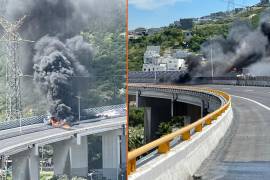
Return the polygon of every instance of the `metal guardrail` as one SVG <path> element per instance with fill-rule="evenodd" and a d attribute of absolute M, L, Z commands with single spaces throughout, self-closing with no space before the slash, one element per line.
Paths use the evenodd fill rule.
<path fill-rule="evenodd" d="M 129 72 L 129 83 L 147 83 L 164 82 L 173 82 L 180 78 L 179 77 L 184 75 L 186 73 L 183 71 L 158 71 L 154 72 L 154 71 L 149 72 L 137 71 L 133 71 Z"/>
<path fill-rule="evenodd" d="M 204 92 L 212 93 L 216 95 L 217 96 L 222 96 L 226 101 L 227 102 L 215 111 L 211 113 L 191 124 L 176 131 L 162 137 L 143 146 L 128 153 L 128 167 L 127 171 L 129 175 L 130 174 L 136 171 L 136 164 L 137 158 L 138 158 L 143 155 L 154 149 L 158 149 L 158 153 L 162 154 L 166 153 L 171 150 L 170 149 L 170 142 L 177 137 L 181 136 L 183 141 L 191 139 L 191 131 L 195 129 L 195 132 L 200 132 L 204 129 L 202 128 L 206 125 L 209 125 L 220 116 L 230 107 L 231 103 L 231 96 L 226 93 L 221 91 L 215 90 L 203 89 L 199 89 L 199 91 Z M 185 88 L 190 90 L 195 91 L 195 88 Z M 173 86 L 169 86 L 169 88 L 179 88 L 174 86 Z"/>
<path fill-rule="evenodd" d="M 21 126 L 25 126 L 37 124 L 44 123 L 44 121 L 49 117 L 46 115 L 39 115 L 41 116 L 36 116 L 19 119 L 11 121 L 6 121 L 0 122 L 0 131 L 3 130 L 20 127 Z M 123 111 L 125 108 L 125 104 L 118 104 L 120 105 L 115 105 L 98 107 L 86 109 L 82 110 L 82 115 L 87 114 L 91 114 L 95 115 L 106 111 L 115 110 L 119 110 Z M 119 113 L 125 114 L 125 112 L 121 112 Z"/>
<path fill-rule="evenodd" d="M 3 130 L 14 128 L 22 126 L 26 126 L 36 124 L 43 123 L 45 118 L 47 118 L 47 115 L 42 115 L 38 116 L 35 116 L 27 118 L 22 118 L 21 121 L 21 123 L 19 119 L 11 121 L 6 121 L 0 122 L 0 131 Z"/>

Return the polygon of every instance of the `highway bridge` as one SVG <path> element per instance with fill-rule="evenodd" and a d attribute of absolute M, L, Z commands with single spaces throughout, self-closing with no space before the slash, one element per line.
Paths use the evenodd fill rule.
<path fill-rule="evenodd" d="M 71 177 L 75 176 L 84 177 L 88 177 L 89 173 L 88 162 L 88 153 L 89 145 L 88 135 L 102 136 L 102 168 L 108 170 L 103 174 L 104 178 L 115 179 L 117 178 L 119 169 L 125 169 L 125 160 L 126 153 L 125 132 L 126 116 L 125 109 L 121 108 L 115 109 L 118 113 L 112 112 L 114 109 L 108 111 L 108 107 L 104 108 L 99 108 L 98 115 L 99 117 L 78 122 L 69 129 L 58 128 L 54 128 L 43 123 L 37 123 L 20 127 L 10 128 L 0 131 L 0 144 L 1 168 L 5 169 L 5 162 L 7 159 L 11 160 L 12 172 L 12 179 L 17 180 L 36 180 L 40 179 L 40 165 L 39 148 L 48 145 L 52 145 L 53 149 L 53 167 L 54 175 L 63 175 L 65 174 Z"/>
<path fill-rule="evenodd" d="M 150 142 L 144 146 L 128 153 L 129 179 L 226 179 L 269 179 L 270 175 L 270 133 L 268 129 L 270 123 L 269 119 L 270 111 L 270 88 L 263 87 L 224 85 L 200 85 L 193 87 L 188 86 L 145 84 L 130 84 L 129 91 L 130 99 L 136 101 L 137 106 L 145 107 L 146 111 L 145 120 L 145 124 L 149 123 L 156 127 L 154 121 L 161 122 L 161 119 L 151 116 L 151 110 L 154 109 L 154 114 L 156 107 L 149 103 L 150 98 L 157 98 L 161 105 L 159 111 L 167 111 L 167 116 L 175 114 L 194 116 L 197 120 L 191 120 L 191 124 L 164 137 L 158 139 L 152 138 Z M 146 135 L 152 133 L 145 126 Z M 201 100 L 201 104 L 195 103 L 194 99 Z M 187 97 L 187 91 L 190 91 L 189 95 L 196 98 Z M 134 91 L 137 91 L 136 97 L 134 99 Z M 179 113 L 184 109 L 184 114 Z M 226 95 L 230 95 L 231 101 Z M 181 108 L 178 111 L 175 107 Z M 195 109 L 199 107 L 200 111 Z M 199 125 L 201 125 L 201 131 L 200 131 Z"/>

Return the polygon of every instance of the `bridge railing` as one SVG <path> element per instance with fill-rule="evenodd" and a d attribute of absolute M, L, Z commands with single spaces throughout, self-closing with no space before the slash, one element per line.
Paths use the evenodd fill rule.
<path fill-rule="evenodd" d="M 214 76 L 216 77 L 205 76 L 191 77 L 187 75 L 184 71 L 162 71 L 150 72 L 132 71 L 134 72 L 129 72 L 129 83 L 164 83 L 168 82 L 171 83 L 192 84 L 212 84 L 229 85 L 250 86 L 257 86 L 270 87 L 270 76 L 236 76 L 236 74 L 228 76 Z"/>
<path fill-rule="evenodd" d="M 4 121 L 0 122 L 0 131 L 19 127 L 22 126 L 26 126 L 43 123 L 48 119 L 48 115 L 45 114 L 45 115 L 34 116 L 30 117 L 25 117 L 23 118 L 10 121 Z M 116 105 L 104 106 L 92 108 L 84 109 L 82 111 L 82 116 L 87 117 L 92 119 L 97 118 L 96 115 L 101 115 L 105 114 L 106 116 L 106 112 L 109 112 L 113 110 L 117 110 L 119 114 L 119 116 L 125 116 L 125 104 L 118 104 Z M 86 119 L 81 119 L 82 121 Z"/>
<path fill-rule="evenodd" d="M 206 91 L 217 95 L 218 96 L 222 96 L 226 101 L 226 103 L 220 107 L 220 108 L 191 124 L 182 128 L 162 137 L 143 146 L 128 153 L 128 174 L 130 174 L 136 171 L 136 162 L 139 157 L 143 155 L 148 153 L 153 150 L 156 149 L 158 150 L 158 153 L 162 154 L 166 153 L 171 150 L 170 149 L 170 142 L 174 139 L 180 136 L 181 136 L 182 140 L 189 140 L 191 137 L 191 131 L 195 129 L 195 132 L 200 132 L 202 131 L 204 126 L 209 125 L 211 125 L 212 121 L 217 120 L 219 116 L 220 116 L 230 107 L 231 103 L 231 97 L 227 93 L 220 91 L 216 90 L 212 90 L 202 89 L 202 91 Z"/>

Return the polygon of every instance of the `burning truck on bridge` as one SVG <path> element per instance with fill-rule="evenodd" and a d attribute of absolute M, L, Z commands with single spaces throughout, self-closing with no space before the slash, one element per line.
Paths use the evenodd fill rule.
<path fill-rule="evenodd" d="M 77 88 L 73 88 L 74 84 L 79 83 L 73 81 L 73 78 L 77 76 L 89 76 L 89 74 L 83 65 L 81 65 L 76 56 L 76 51 L 83 49 L 85 52 L 89 53 L 89 57 L 91 54 L 91 45 L 83 41 L 83 38 L 80 36 L 76 36 L 63 42 L 57 38 L 53 37 L 45 36 L 39 40 L 36 44 L 34 48 L 36 52 L 33 59 L 34 63 L 34 80 L 36 84 L 40 89 L 43 94 L 47 97 L 47 101 L 49 106 L 49 111 L 50 117 L 49 122 L 53 127 L 62 126 L 68 126 L 78 118 L 78 114 L 76 110 L 78 109 L 76 101 L 76 97 L 78 93 Z M 77 49 L 74 49 L 75 45 Z"/>
<path fill-rule="evenodd" d="M 57 0 L 53 1 L 49 0 L 31 0 L 23 2 L 20 0 L 12 0 L 7 1 L 6 10 L 4 16 L 11 20 L 15 20 L 25 15 L 27 15 L 20 30 L 21 36 L 35 42 L 33 43 L 25 43 L 21 45 L 19 55 L 23 63 L 22 68 L 23 74 L 33 75 L 33 81 L 35 85 L 46 99 L 47 106 L 49 114 L 48 122 L 54 126 L 67 126 L 78 120 L 78 101 L 76 97 L 85 87 L 86 82 L 77 77 L 91 77 L 85 62 L 89 63 L 93 59 L 94 53 L 94 47 L 79 34 L 89 27 L 96 14 L 99 13 L 96 9 L 103 5 L 104 2 L 95 1 L 97 2 L 80 0 L 76 1 L 68 0 Z"/>

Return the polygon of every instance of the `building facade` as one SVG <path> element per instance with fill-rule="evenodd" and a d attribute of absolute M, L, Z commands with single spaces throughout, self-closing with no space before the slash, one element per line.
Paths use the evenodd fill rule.
<path fill-rule="evenodd" d="M 148 71 L 180 71 L 185 69 L 185 62 L 184 57 L 187 57 L 187 53 L 186 51 L 180 52 L 180 50 L 176 50 L 166 51 L 163 56 L 160 56 L 160 46 L 148 46 L 146 51 L 144 54 L 144 61 L 143 68 L 142 70 L 147 72 Z"/>

